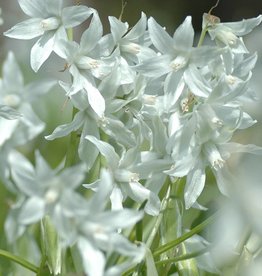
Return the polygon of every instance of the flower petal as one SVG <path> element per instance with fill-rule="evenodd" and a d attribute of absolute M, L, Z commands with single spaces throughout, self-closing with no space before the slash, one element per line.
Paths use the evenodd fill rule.
<path fill-rule="evenodd" d="M 97 147 L 100 152 L 106 159 L 109 167 L 113 169 L 117 169 L 119 162 L 120 159 L 112 145 L 109 144 L 103 141 L 98 140 L 97 138 L 89 135 L 88 134 L 85 138 L 93 143 Z"/>
<path fill-rule="evenodd" d="M 41 198 L 37 197 L 31 197 L 31 198 L 27 200 L 25 204 L 22 206 L 21 211 L 19 217 L 19 222 L 23 224 L 31 224 L 36 222 L 40 220 L 44 215 L 45 204 L 43 200 Z"/>
<path fill-rule="evenodd" d="M 70 133 L 79 129 L 83 123 L 84 116 L 83 112 L 78 112 L 75 116 L 72 122 L 70 122 L 70 123 L 58 126 L 53 132 L 53 133 L 47 136 L 45 136 L 45 139 L 49 140 L 53 140 L 57 138 L 63 137 L 69 135 Z"/>
<path fill-rule="evenodd" d="M 104 275 L 105 261 L 105 257 L 102 252 L 93 246 L 87 239 L 80 237 L 78 240 L 77 245 L 79 250 L 82 257 L 84 269 L 86 274 L 91 275 L 102 276 Z"/>
<path fill-rule="evenodd" d="M 102 117 L 104 113 L 105 109 L 105 101 L 103 97 L 97 88 L 90 83 L 89 81 L 85 80 L 84 83 L 84 89 L 87 91 L 89 103 L 92 108 L 97 114 L 100 117 Z"/>
<path fill-rule="evenodd" d="M 44 18 L 45 18 L 49 15 L 48 14 L 46 10 L 46 5 L 45 1 L 39 0 L 33 0 L 35 1 L 29 0 L 18 0 L 18 2 L 20 6 L 24 13 L 31 17 Z"/>
<path fill-rule="evenodd" d="M 151 39 L 154 45 L 160 52 L 172 55 L 174 55 L 174 50 L 175 52 L 174 46 L 174 42 L 173 40 L 165 30 L 162 26 L 160 26 L 151 16 L 148 21 L 148 27 Z"/>
<path fill-rule="evenodd" d="M 31 60 L 31 66 L 34 71 L 37 72 L 42 65 L 50 55 L 53 50 L 54 44 L 55 36 L 54 32 L 46 32 L 34 45 L 31 50 L 31 57 L 30 62 Z"/>
<path fill-rule="evenodd" d="M 184 194 L 185 204 L 186 209 L 189 209 L 196 201 L 200 195 L 203 190 L 205 183 L 205 181 L 206 177 L 204 168 L 200 166 L 198 166 L 188 173 L 187 178 Z"/>
<path fill-rule="evenodd" d="M 103 32 L 102 24 L 100 20 L 99 15 L 96 13 L 94 13 L 92 19 L 88 28 L 82 35 L 80 43 L 80 47 L 82 51 L 82 53 L 87 53 L 93 49 L 97 44 L 99 40 L 102 36 Z"/>
<path fill-rule="evenodd" d="M 8 31 L 4 32 L 4 35 L 12 38 L 21 39 L 25 40 L 34 38 L 44 34 L 44 31 L 41 25 L 42 18 L 32 18 L 19 23 L 14 26 L 10 29 Z"/>
<path fill-rule="evenodd" d="M 94 11 L 94 10 L 85 6 L 81 5 L 77 6 L 67 7 L 62 10 L 62 19 L 63 25 L 65 28 L 69 28 L 77 26 L 86 20 Z"/>
<path fill-rule="evenodd" d="M 193 44 L 194 36 L 194 31 L 192 25 L 192 20 L 191 16 L 187 16 L 183 23 L 177 28 L 175 32 L 173 37 L 174 41 L 175 48 L 180 51 L 188 51 L 192 48 Z"/>

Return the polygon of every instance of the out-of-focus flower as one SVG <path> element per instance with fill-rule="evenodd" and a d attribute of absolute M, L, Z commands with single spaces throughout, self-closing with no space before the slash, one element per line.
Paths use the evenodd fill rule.
<path fill-rule="evenodd" d="M 1 26 L 4 22 L 1 16 L 2 14 L 2 10 L 0 6 L 0 24 Z"/>
<path fill-rule="evenodd" d="M 8 176 L 7 163 L 8 153 L 11 148 L 22 145 L 34 138 L 44 129 L 45 125 L 36 114 L 32 106 L 33 102 L 40 99 L 40 96 L 46 94 L 56 83 L 56 81 L 49 79 L 33 82 L 25 85 L 23 75 L 13 53 L 9 52 L 7 57 L 3 64 L 2 79 L 0 79 L 0 133 L 1 131 L 0 144 L 1 151 L 0 158 L 0 164 L 1 178 L 5 178 Z M 9 182 L 5 179 L 5 183 Z M 9 119 L 16 119 L 14 120 L 7 120 Z"/>

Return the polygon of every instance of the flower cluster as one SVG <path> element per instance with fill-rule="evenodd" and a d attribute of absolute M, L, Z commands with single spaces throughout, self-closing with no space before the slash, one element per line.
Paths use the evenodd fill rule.
<path fill-rule="evenodd" d="M 198 45 L 194 46 L 195 40 L 191 17 L 187 17 L 171 36 L 152 17 L 148 19 L 143 12 L 137 24 L 130 28 L 128 24 L 114 17 L 109 17 L 110 33 L 105 35 L 97 10 L 80 5 L 62 8 L 63 0 L 18 0 L 20 7 L 31 18 L 17 24 L 4 34 L 10 38 L 29 39 L 40 37 L 31 50 L 31 68 L 37 72 L 53 51 L 64 60 L 66 70 L 71 76 L 71 83 L 58 82 L 74 107 L 74 115 L 71 122 L 57 127 L 46 139 L 51 140 L 75 134 L 77 158 L 71 161 L 75 166 L 52 170 L 40 154 L 36 152 L 35 167 L 24 157 L 13 149 L 38 135 L 45 127 L 29 105 L 40 95 L 44 94 L 54 85 L 54 81 L 47 80 L 39 84 L 24 85 L 22 76 L 13 54 L 9 54 L 4 66 L 0 89 L 0 117 L 1 139 L 0 171 L 4 171 L 4 182 L 19 194 L 20 200 L 11 210 L 6 223 L 9 240 L 13 241 L 24 233 L 27 225 L 35 223 L 49 215 L 63 246 L 76 245 L 82 257 L 84 271 L 89 275 L 119 275 L 130 266 L 141 261 L 145 254 L 145 247 L 132 244 L 124 236 L 123 229 L 133 227 L 143 216 L 143 212 L 127 209 L 132 202 L 150 216 L 159 216 L 163 197 L 160 193 L 168 178 L 176 186 L 175 180 L 185 178 L 183 201 L 186 210 L 192 208 L 203 208 L 197 201 L 205 186 L 207 168 L 211 169 L 221 193 L 226 195 L 230 193 L 230 184 L 234 177 L 227 166 L 227 160 L 232 153 L 243 152 L 262 155 L 262 149 L 254 145 L 242 145 L 231 141 L 235 131 L 248 128 L 257 122 L 243 109 L 243 103 L 257 98 L 250 88 L 250 80 L 257 56 L 249 53 L 241 37 L 248 33 L 262 21 L 262 16 L 233 23 L 220 23 L 219 19 L 209 13 L 203 15 L 203 31 Z M 72 40 L 69 34 L 73 28 L 90 17 L 90 25 L 83 33 L 79 43 Z M 126 261 L 110 266 L 112 251 L 124 256 Z M 202 45 L 204 36 L 208 32 L 214 44 L 209 46 Z M 49 268 L 58 273 L 60 269 L 56 262 L 56 268 Z M 79 193 L 81 184 L 87 189 Z"/>

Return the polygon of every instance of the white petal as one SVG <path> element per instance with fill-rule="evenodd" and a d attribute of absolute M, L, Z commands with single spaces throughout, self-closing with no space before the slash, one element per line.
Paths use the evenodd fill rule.
<path fill-rule="evenodd" d="M 148 21 L 148 30 L 149 28 L 150 37 L 154 45 L 160 52 L 172 55 L 174 55 L 174 50 L 175 52 L 174 46 L 174 42 L 173 40 L 165 30 L 165 29 L 158 24 L 151 16 Z"/>
<path fill-rule="evenodd" d="M 43 200 L 41 198 L 37 197 L 33 197 L 26 201 L 26 203 L 22 206 L 19 218 L 19 222 L 23 224 L 30 224 L 34 223 L 38 221 L 44 216 L 44 212 L 45 204 Z"/>
<path fill-rule="evenodd" d="M 49 140 L 53 140 L 57 138 L 63 137 L 69 135 L 70 133 L 79 129 L 83 123 L 84 116 L 83 112 L 78 112 L 75 116 L 72 122 L 70 122 L 70 123 L 58 126 L 53 132 L 53 133 L 47 136 L 45 136 L 45 139 Z"/>
<path fill-rule="evenodd" d="M 97 138 L 89 135 L 88 134 L 85 138 L 93 143 L 97 147 L 100 152 L 106 159 L 109 167 L 115 169 L 118 167 L 119 161 L 119 157 L 115 151 L 115 150 L 112 145 L 109 144 L 103 141 L 98 140 Z"/>
<path fill-rule="evenodd" d="M 82 5 L 77 6 L 67 7 L 62 10 L 62 19 L 64 27 L 67 28 L 73 27 L 77 26 L 86 20 L 94 11 L 94 10 Z"/>
<path fill-rule="evenodd" d="M 128 29 L 128 24 L 122 22 L 116 18 L 112 16 L 109 16 L 108 19 L 110 23 L 110 27 L 113 38 L 115 43 L 117 43 L 127 31 Z"/>
<path fill-rule="evenodd" d="M 23 39 L 25 40 L 34 38 L 44 34 L 44 31 L 41 25 L 42 18 L 32 18 L 19 23 L 14 26 L 10 29 L 8 31 L 4 32 L 4 35 L 9 37 L 19 39 Z"/>
<path fill-rule="evenodd" d="M 104 113 L 105 109 L 105 101 L 103 97 L 97 88 L 93 86 L 88 80 L 84 81 L 84 89 L 87 91 L 89 103 L 92 108 L 97 114 L 100 117 L 102 117 Z"/>
<path fill-rule="evenodd" d="M 31 53 L 31 57 L 30 62 L 31 60 L 31 66 L 34 71 L 37 72 L 41 66 L 46 60 L 50 55 L 53 50 L 54 44 L 55 36 L 53 32 L 46 32 L 34 45 L 32 48 Z"/>
<path fill-rule="evenodd" d="M 80 43 L 80 46 L 83 53 L 87 53 L 93 49 L 97 44 L 100 38 L 102 37 L 103 33 L 102 24 L 100 20 L 99 15 L 96 13 L 94 13 L 92 19 L 88 28 L 82 35 Z"/>
<path fill-rule="evenodd" d="M 86 274 L 92 276 L 103 276 L 104 274 L 105 262 L 105 258 L 102 252 L 98 249 L 93 246 L 87 239 L 80 237 L 77 243 L 78 248 L 82 257 L 83 264 L 84 268 Z"/>
<path fill-rule="evenodd" d="M 201 168 L 200 166 L 196 168 L 195 168 L 187 174 L 187 179 L 184 193 L 185 205 L 186 209 L 189 209 L 196 201 L 200 195 L 203 190 L 205 183 L 206 176 L 205 173 L 204 168 Z"/>
<path fill-rule="evenodd" d="M 192 20 L 191 16 L 187 16 L 183 23 L 177 28 L 174 34 L 174 40 L 175 48 L 182 51 L 188 51 L 192 48 L 194 37 L 194 31 L 192 25 Z"/>
<path fill-rule="evenodd" d="M 24 13 L 32 17 L 42 18 L 46 18 L 48 15 L 45 6 L 46 5 L 45 1 L 41 0 L 18 0 L 18 2 L 20 6 Z"/>

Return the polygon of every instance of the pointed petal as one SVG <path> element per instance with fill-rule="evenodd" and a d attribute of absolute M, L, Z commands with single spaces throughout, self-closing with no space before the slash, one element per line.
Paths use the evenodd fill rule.
<path fill-rule="evenodd" d="M 55 36 L 53 32 L 46 32 L 34 45 L 31 50 L 31 54 L 30 59 L 32 69 L 36 72 L 37 72 L 42 65 L 47 59 L 50 55 L 53 50 L 54 44 Z"/>
<path fill-rule="evenodd" d="M 158 56 L 152 57 L 148 59 L 143 61 L 138 65 L 133 67 L 136 71 L 141 73 L 146 76 L 156 78 L 166 74 L 172 70 L 172 69 L 170 66 L 170 57 L 166 55 L 161 55 L 163 56 Z"/>
<path fill-rule="evenodd" d="M 26 98 L 28 102 L 33 102 L 31 101 L 39 100 L 39 97 L 49 92 L 49 91 L 57 82 L 56 80 L 48 79 L 43 79 L 43 80 L 32 82 L 27 85 L 26 86 L 23 92 L 24 98 Z"/>
<path fill-rule="evenodd" d="M 143 218 L 143 212 L 130 209 L 121 209 L 123 210 L 107 211 L 97 215 L 96 219 L 99 221 L 102 221 L 105 226 L 112 228 L 110 229 L 116 230 L 120 228 L 124 228 L 132 226 L 137 222 Z"/>
<path fill-rule="evenodd" d="M 55 16 L 60 16 L 62 10 L 63 2 L 65 1 L 61 0 L 55 0 L 57 1 L 49 0 L 45 0 L 45 4 L 46 8 L 47 11 L 49 16 L 52 15 L 52 16 L 57 15 Z"/>
<path fill-rule="evenodd" d="M 255 18 L 248 19 L 244 19 L 241 21 L 237 22 L 225 23 L 220 23 L 223 24 L 225 26 L 230 28 L 231 30 L 232 28 L 233 33 L 239 36 L 241 36 L 246 35 L 246 34 L 251 32 L 253 29 L 254 28 L 260 24 L 262 20 L 262 15 L 260 15 Z"/>
<path fill-rule="evenodd" d="M 227 143 L 219 145 L 219 149 L 222 150 L 222 154 L 226 154 L 226 152 L 228 157 L 230 156 L 227 154 L 234 153 L 249 153 L 257 155 L 262 155 L 262 147 L 257 146 L 252 144 L 243 145 L 238 143 L 230 142 L 231 143 Z"/>
<path fill-rule="evenodd" d="M 100 173 L 100 178 L 99 183 L 97 186 L 97 190 L 95 194 L 93 196 L 91 200 L 90 208 L 96 212 L 97 213 L 98 213 L 104 210 L 108 202 L 109 197 L 112 192 L 113 186 L 114 185 L 112 176 L 111 172 L 107 169 L 103 168 Z"/>
<path fill-rule="evenodd" d="M 21 39 L 25 40 L 34 38 L 44 34 L 44 31 L 41 25 L 42 18 L 32 18 L 19 23 L 14 26 L 10 29 L 8 31 L 4 32 L 4 35 L 12 38 Z"/>
<path fill-rule="evenodd" d="M 90 16 L 94 11 L 94 10 L 87 7 L 87 6 L 80 5 L 78 6 L 67 7 L 62 10 L 62 21 L 65 28 L 69 28 L 77 26 L 83 22 L 88 18 L 90 17 Z"/>
<path fill-rule="evenodd" d="M 98 13 L 94 13 L 92 19 L 88 28 L 82 35 L 80 42 L 80 48 L 82 53 L 87 53 L 91 51 L 97 44 L 100 39 L 101 39 L 103 32 L 102 24 L 100 19 Z"/>
<path fill-rule="evenodd" d="M 38 197 L 30 197 L 22 207 L 20 213 L 19 218 L 19 222 L 23 224 L 30 224 L 35 223 L 41 219 L 44 215 L 45 205 L 44 201 L 40 198 Z"/>
<path fill-rule="evenodd" d="M 38 194 L 39 192 L 39 187 L 36 186 L 34 169 L 31 163 L 21 154 L 17 152 L 13 151 L 9 156 L 9 160 L 8 160 L 11 166 L 12 177 L 15 182 L 17 186 L 22 192 L 23 193 L 29 196 L 33 196 Z"/>
<path fill-rule="evenodd" d="M 115 43 L 119 43 L 118 42 L 127 31 L 128 29 L 128 24 L 122 22 L 116 18 L 112 16 L 109 16 L 108 18 L 110 25 L 111 32 Z"/>
<path fill-rule="evenodd" d="M 194 31 L 192 25 L 192 20 L 191 16 L 187 16 L 183 23 L 177 28 L 173 36 L 174 42 L 173 42 L 176 49 L 180 51 L 188 51 L 192 48 L 193 44 L 194 36 Z"/>
<path fill-rule="evenodd" d="M 165 29 L 158 24 L 154 19 L 155 18 L 150 17 L 148 21 L 148 27 L 150 35 L 150 37 L 154 45 L 160 52 L 164 54 L 168 54 L 173 56 L 174 54 L 175 49 L 174 48 L 174 42 L 173 40 L 165 30 Z"/>
<path fill-rule="evenodd" d="M 80 237 L 77 242 L 77 246 L 80 252 L 81 257 L 83 262 L 84 270 L 87 275 L 102 276 L 104 275 L 105 264 L 106 262 L 104 254 L 98 249 L 93 246 L 88 240 L 82 237 Z"/>
<path fill-rule="evenodd" d="M 103 141 L 98 140 L 96 137 L 91 136 L 87 135 L 85 138 L 93 143 L 97 147 L 100 152 L 106 159 L 109 167 L 110 167 L 113 169 L 117 169 L 120 159 L 115 150 L 111 145 Z"/>
<path fill-rule="evenodd" d="M 45 136 L 45 139 L 50 140 L 52 140 L 69 135 L 72 132 L 77 130 L 82 126 L 84 118 L 84 113 L 82 112 L 78 112 L 75 116 L 73 120 L 73 121 L 68 124 L 61 125 L 56 128 L 53 132 L 53 133 L 47 136 Z"/>
<path fill-rule="evenodd" d="M 146 30 L 147 20 L 146 15 L 142 12 L 140 20 L 137 22 L 135 26 L 133 26 L 131 30 L 125 36 L 126 39 L 131 40 L 135 40 L 139 39 L 142 35 L 144 35 Z"/>
<path fill-rule="evenodd" d="M 87 91 L 89 103 L 92 108 L 97 114 L 100 118 L 101 117 L 104 115 L 105 107 L 105 101 L 103 97 L 97 88 L 90 83 L 89 81 L 85 80 L 84 83 L 84 89 Z"/>
<path fill-rule="evenodd" d="M 33 0 L 35 1 L 29 0 L 18 0 L 18 2 L 20 6 L 24 13 L 31 17 L 44 18 L 45 18 L 49 15 L 48 14 L 46 10 L 46 4 L 44 1 L 40 0 Z"/>
<path fill-rule="evenodd" d="M 23 75 L 17 62 L 14 54 L 12 53 L 14 52 L 9 52 L 7 58 L 4 63 L 3 68 L 3 73 L 2 71 L 3 77 L 3 82 L 6 87 L 8 87 L 9 91 L 13 91 L 16 92 L 17 90 L 21 90 L 21 87 L 25 86 L 24 85 Z"/>
<path fill-rule="evenodd" d="M 122 206 L 123 199 L 123 195 L 120 188 L 117 186 L 115 186 L 112 191 L 111 196 L 110 194 L 111 208 L 113 210 L 119 210 L 123 209 L 123 204 Z"/>
<path fill-rule="evenodd" d="M 68 168 L 63 170 L 60 174 L 59 176 L 61 180 L 65 187 L 65 189 L 70 189 L 72 190 L 76 188 L 82 184 L 82 182 L 84 179 L 86 171 L 86 166 L 82 163 L 79 164 Z"/>
<path fill-rule="evenodd" d="M 211 92 L 212 91 L 210 86 L 208 82 L 202 77 L 199 71 L 195 66 L 191 65 L 190 65 L 188 69 L 184 72 L 184 78 L 186 83 L 193 94 L 197 96 L 207 98 Z"/>
<path fill-rule="evenodd" d="M 189 209 L 196 201 L 202 192 L 205 184 L 205 181 L 206 177 L 204 168 L 198 165 L 198 166 L 188 173 L 186 183 L 184 194 L 185 204 L 186 209 Z"/>
<path fill-rule="evenodd" d="M 100 136 L 98 127 L 96 121 L 86 116 L 84 125 L 82 131 L 79 144 L 78 149 L 79 158 L 83 161 L 84 161 L 88 169 L 92 168 L 96 160 L 99 153 L 99 152 L 96 146 L 91 142 L 86 139 L 85 140 L 86 135 L 90 135 L 95 137 L 99 139 Z"/>

